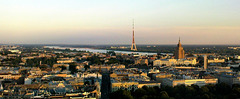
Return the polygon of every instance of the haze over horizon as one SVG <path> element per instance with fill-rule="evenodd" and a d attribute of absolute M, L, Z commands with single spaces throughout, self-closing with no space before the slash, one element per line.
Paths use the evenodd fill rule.
<path fill-rule="evenodd" d="M 173 0 L 169 1 L 165 0 L 152 1 L 146 0 L 123 0 L 119 1 L 115 0 L 105 0 L 101 1 L 93 0 L 90 1 L 72 0 L 0 0 L 0 44 L 81 44 L 88 44 L 92 45 L 101 44 L 125 44 L 130 45 L 132 40 L 132 19 L 135 19 L 135 38 L 136 44 L 177 44 L 179 35 L 181 38 L 182 44 L 186 45 L 197 44 L 203 45 L 208 44 L 239 45 L 240 43 L 239 36 L 240 38 L 240 9 L 240 0 L 197 0 L 193 1 L 189 0 Z"/>

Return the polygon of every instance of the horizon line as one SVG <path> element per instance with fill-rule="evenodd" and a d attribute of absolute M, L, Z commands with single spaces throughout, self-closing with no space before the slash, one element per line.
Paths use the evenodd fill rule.
<path fill-rule="evenodd" d="M 47 44 L 33 43 L 18 44 L 1 44 L 0 42 L 0 45 L 83 45 L 87 46 L 102 45 L 106 45 L 110 46 L 110 45 L 112 46 L 117 45 L 115 46 L 123 45 L 121 46 L 125 45 L 123 46 L 129 46 L 127 45 L 131 46 L 131 44 Z M 240 46 L 240 44 L 183 44 L 183 46 L 186 45 L 230 45 L 228 46 L 232 45 L 235 45 Z M 178 45 L 176 44 L 135 44 L 137 45 L 141 45 L 139 46 L 144 45 L 148 46 L 146 45 L 153 45 L 151 46 L 158 45 Z"/>

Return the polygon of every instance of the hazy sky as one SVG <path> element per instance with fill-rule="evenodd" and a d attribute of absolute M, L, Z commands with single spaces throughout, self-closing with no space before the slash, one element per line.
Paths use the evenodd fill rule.
<path fill-rule="evenodd" d="M 181 40 L 183 44 L 240 44 L 240 0 L 0 0 L 0 43 L 3 44 L 131 44 L 132 28 L 132 19 L 135 19 L 135 39 L 137 44 L 176 44 L 178 41 L 178 37 L 181 36 Z"/>

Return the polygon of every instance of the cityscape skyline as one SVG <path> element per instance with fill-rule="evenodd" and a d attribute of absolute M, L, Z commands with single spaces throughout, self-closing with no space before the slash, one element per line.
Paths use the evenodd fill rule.
<path fill-rule="evenodd" d="M 240 1 L 234 0 L 230 2 L 226 0 L 219 1 L 215 0 L 209 1 L 205 0 L 191 1 L 186 0 L 180 1 L 155 1 L 149 2 L 142 0 L 137 2 L 135 1 L 77 1 L 74 0 L 70 1 L 34 1 L 24 0 L 18 1 L 12 0 L 14 1 L 0 1 L 0 13 L 2 14 L 0 17 L 0 33 L 1 35 L 0 40 L 1 44 L 87 44 L 92 45 L 105 44 L 109 45 L 114 44 L 126 44 L 130 45 L 132 40 L 131 20 L 134 18 L 136 23 L 135 28 L 135 40 L 137 45 L 142 44 L 176 44 L 178 36 L 181 36 L 183 45 L 204 45 L 208 44 L 213 45 L 239 45 L 240 41 L 238 38 L 240 37 L 239 5 Z"/>
<path fill-rule="evenodd" d="M 15 0 L 0 0 L 0 99 L 240 99 L 240 12 L 240 0 Z"/>

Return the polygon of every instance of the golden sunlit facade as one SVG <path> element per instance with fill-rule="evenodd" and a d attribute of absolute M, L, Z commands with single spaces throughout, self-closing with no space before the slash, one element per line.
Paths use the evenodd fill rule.
<path fill-rule="evenodd" d="M 185 52 L 181 44 L 180 39 L 179 37 L 179 42 L 175 52 L 175 59 L 184 59 L 185 57 Z"/>

